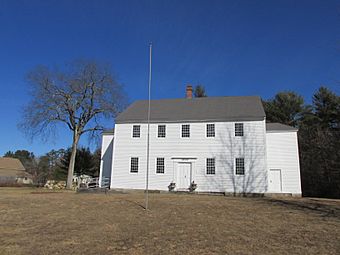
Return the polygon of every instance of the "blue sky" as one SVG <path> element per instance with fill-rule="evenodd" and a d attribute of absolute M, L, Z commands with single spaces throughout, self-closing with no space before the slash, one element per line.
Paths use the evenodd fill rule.
<path fill-rule="evenodd" d="M 28 87 L 25 81 L 25 75 L 37 65 L 61 65 L 72 60 L 82 58 L 94 59 L 111 63 L 119 80 L 124 86 L 130 102 L 147 98 L 148 52 L 148 42 L 153 41 L 153 79 L 152 98 L 174 98 L 183 97 L 186 83 L 203 84 L 209 96 L 244 95 L 258 95 L 267 100 L 281 90 L 293 90 L 301 94 L 309 101 L 311 96 L 322 83 L 339 94 L 340 90 L 340 1 L 291 1 L 219 0 L 143 1 L 71 1 L 32 1 L 0 0 L 0 114 L 1 118 L 0 133 L 0 156 L 9 150 L 26 149 L 32 151 L 37 155 L 41 155 L 52 149 L 65 148 L 71 144 L 71 134 L 64 128 L 60 128 L 57 137 L 46 142 L 37 139 L 32 142 L 28 141 L 17 128 L 17 124 L 21 117 L 21 107 L 29 102 Z M 89 145 L 88 140 L 83 138 L 80 144 Z"/>

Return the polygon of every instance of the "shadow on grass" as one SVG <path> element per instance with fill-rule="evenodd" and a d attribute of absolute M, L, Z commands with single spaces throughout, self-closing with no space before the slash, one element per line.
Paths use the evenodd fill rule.
<path fill-rule="evenodd" d="M 122 200 L 137 206 L 145 210 L 146 210 L 146 207 L 142 204 L 138 202 L 126 199 Z"/>
<path fill-rule="evenodd" d="M 323 201 L 311 199 L 299 199 L 295 200 L 270 198 L 266 198 L 262 200 L 272 205 L 276 205 L 285 207 L 286 209 L 290 209 L 302 211 L 308 213 L 314 213 L 321 214 L 322 217 L 331 217 L 336 218 L 340 220 L 340 201 L 332 203 L 331 201 Z"/>

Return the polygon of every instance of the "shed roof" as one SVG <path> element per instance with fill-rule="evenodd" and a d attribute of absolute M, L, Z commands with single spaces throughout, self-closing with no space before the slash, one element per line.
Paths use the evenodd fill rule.
<path fill-rule="evenodd" d="M 236 120 L 240 121 L 253 120 L 264 120 L 265 114 L 260 97 L 256 96 L 229 96 L 227 97 L 208 97 L 188 99 L 171 99 L 151 100 L 150 122 L 185 122 L 208 121 L 225 121 Z M 116 118 L 116 123 L 140 123 L 147 122 L 148 100 L 141 100 L 135 102 L 130 106 Z"/>
<path fill-rule="evenodd" d="M 114 133 L 114 129 L 106 129 L 108 130 L 104 130 L 102 133 L 102 135 L 113 135 Z"/>
<path fill-rule="evenodd" d="M 279 131 L 283 132 L 298 131 L 298 129 L 291 126 L 285 125 L 286 124 L 276 123 L 266 123 L 266 131 L 268 132 L 272 132 Z"/>

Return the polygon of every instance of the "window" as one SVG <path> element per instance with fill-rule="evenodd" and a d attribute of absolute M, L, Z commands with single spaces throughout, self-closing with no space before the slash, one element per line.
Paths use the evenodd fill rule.
<path fill-rule="evenodd" d="M 244 158 L 236 158 L 235 163 L 235 167 L 236 175 L 244 175 L 245 171 L 244 162 Z"/>
<path fill-rule="evenodd" d="M 165 138 L 166 136 L 166 126 L 164 125 L 158 125 L 158 138 Z"/>
<path fill-rule="evenodd" d="M 207 158 L 206 161 L 206 174 L 213 175 L 215 174 L 215 158 Z"/>
<path fill-rule="evenodd" d="M 190 125 L 182 125 L 182 137 L 190 137 Z"/>
<path fill-rule="evenodd" d="M 243 136 L 244 134 L 243 123 L 235 123 L 235 136 Z"/>
<path fill-rule="evenodd" d="M 140 125 L 133 125 L 133 132 L 132 137 L 135 138 L 139 138 L 140 136 Z"/>
<path fill-rule="evenodd" d="M 137 157 L 131 157 L 130 166 L 130 172 L 133 173 L 138 173 L 138 162 L 139 158 Z"/>
<path fill-rule="evenodd" d="M 206 129 L 206 136 L 209 137 L 215 137 L 215 124 L 207 124 Z"/>
<path fill-rule="evenodd" d="M 163 175 L 165 167 L 164 158 L 157 158 L 156 165 L 156 173 L 162 173 Z"/>

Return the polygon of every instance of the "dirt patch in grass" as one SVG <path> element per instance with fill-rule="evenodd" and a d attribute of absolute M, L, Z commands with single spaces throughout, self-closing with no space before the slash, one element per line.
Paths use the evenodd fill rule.
<path fill-rule="evenodd" d="M 71 192 L 47 192 L 38 189 L 0 188 L 0 254 L 166 254 L 170 253 L 175 254 L 340 254 L 340 200 L 286 198 L 282 199 L 262 198 L 242 198 L 200 195 L 160 194 L 150 194 L 149 201 L 150 211 L 144 211 L 144 193 L 120 194 L 79 194 Z"/>

